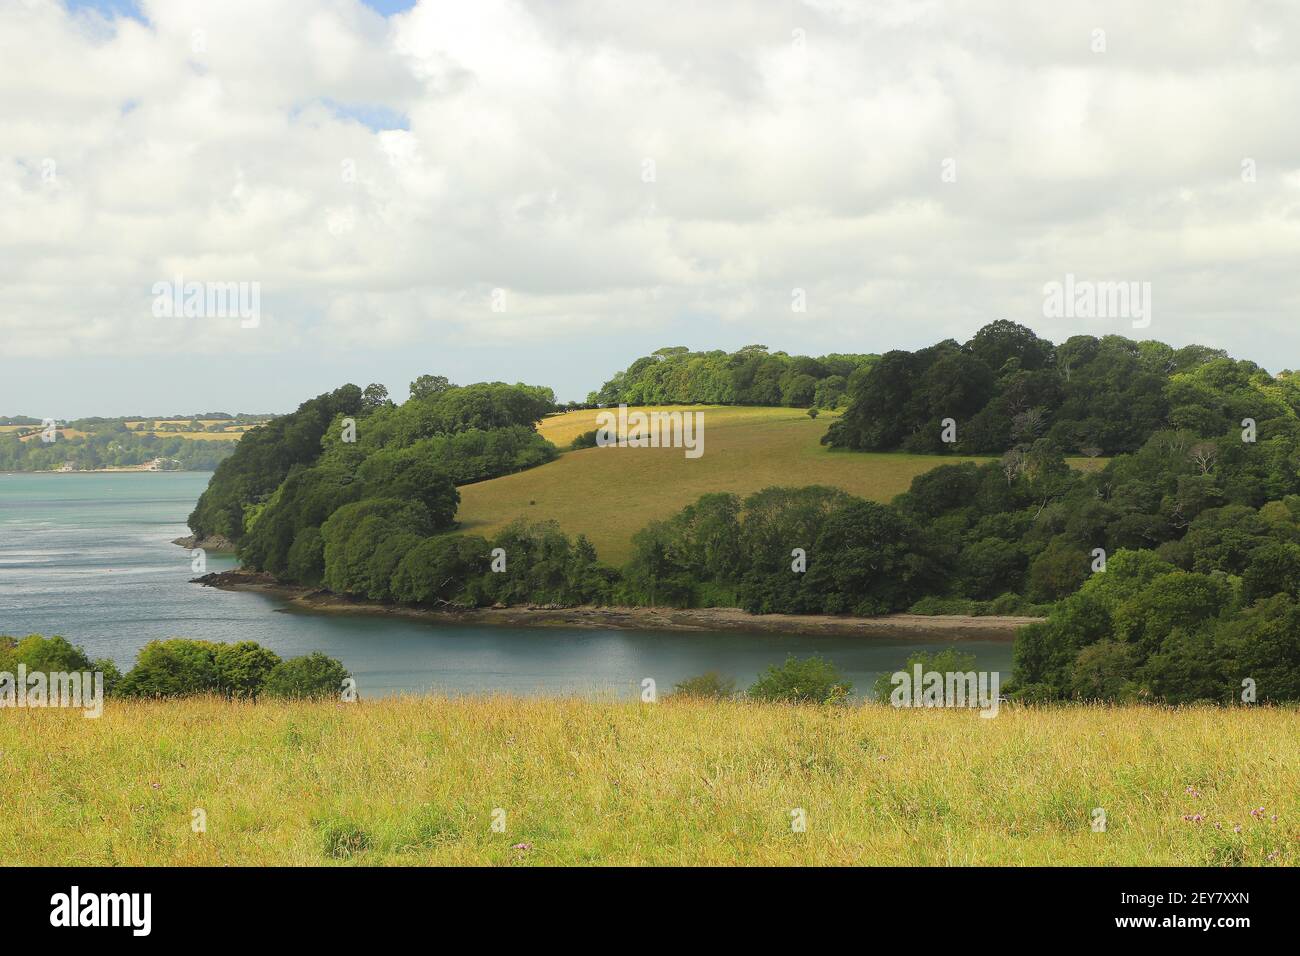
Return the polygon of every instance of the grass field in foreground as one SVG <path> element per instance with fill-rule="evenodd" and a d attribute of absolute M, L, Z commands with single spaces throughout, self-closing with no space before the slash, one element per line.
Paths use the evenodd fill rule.
<path fill-rule="evenodd" d="M 606 563 L 621 564 L 629 557 L 632 535 L 651 521 L 670 516 L 705 493 L 719 491 L 748 494 L 773 485 L 830 485 L 871 500 L 886 502 L 909 487 L 915 476 L 943 464 L 980 459 L 894 453 L 880 454 L 829 450 L 818 442 L 834 418 L 826 413 L 813 421 L 803 409 L 757 407 L 671 406 L 645 410 L 704 411 L 704 453 L 689 461 L 681 448 L 593 448 L 570 452 L 542 467 L 460 488 L 461 502 L 457 515 L 461 532 L 488 535 L 520 516 L 533 520 L 555 519 L 569 535 L 586 534 Z M 583 410 L 545 418 L 537 431 L 563 449 L 578 435 L 595 428 L 598 411 Z"/>
<path fill-rule="evenodd" d="M 1005 708 L 992 720 L 967 711 L 663 701 L 655 704 L 492 697 L 461 699 L 403 698 L 347 704 L 229 704 L 214 699 L 152 704 L 110 701 L 98 721 L 67 710 L 7 710 L 0 714 L 0 752 L 6 794 L 0 820 L 0 859 L 9 864 L 472 864 L 831 864 L 1294 865 L 1300 846 L 1300 714 L 1291 709 Z M 792 833 L 791 810 L 806 811 L 807 832 Z M 1105 810 L 1106 832 L 1092 830 L 1093 808 Z M 505 833 L 490 828 L 495 808 L 505 810 Z M 206 813 L 206 833 L 192 832 L 195 809 Z"/>

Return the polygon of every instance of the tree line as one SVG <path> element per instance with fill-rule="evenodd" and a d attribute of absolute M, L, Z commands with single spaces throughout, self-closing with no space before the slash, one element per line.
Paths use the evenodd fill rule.
<path fill-rule="evenodd" d="M 177 437 L 166 438 L 133 432 L 118 423 L 92 434 L 69 438 L 60 433 L 53 442 L 44 442 L 38 436 L 22 440 L 14 433 L 0 433 L 0 471 L 52 471 L 68 464 L 75 470 L 138 466 L 159 458 L 173 462 L 175 470 L 213 471 L 232 454 L 237 444 L 235 440 L 196 440 Z"/>
<path fill-rule="evenodd" d="M 587 405 L 615 405 L 706 404 L 838 408 L 854 381 L 877 359 L 875 355 L 832 354 L 816 358 L 769 351 L 766 346 L 755 344 L 730 353 L 724 351 L 692 352 L 684 347 L 665 347 L 632 363 L 626 370 L 618 372 L 598 390 L 589 394 Z"/>
<path fill-rule="evenodd" d="M 82 647 L 73 645 L 64 638 L 33 635 L 20 639 L 0 634 L 0 673 L 16 674 L 21 663 L 28 673 L 103 673 L 105 694 L 122 698 L 157 699 L 212 694 L 232 699 L 255 701 L 260 697 L 301 700 L 339 698 L 350 675 L 339 661 L 317 652 L 287 660 L 252 641 L 228 643 L 176 638 L 149 642 L 139 652 L 136 663 L 124 675 L 111 659 L 91 660 Z"/>
<path fill-rule="evenodd" d="M 833 424 L 822 441 L 827 445 L 857 450 L 997 454 L 1044 439 L 1067 453 L 1094 456 L 1136 451 L 1154 433 L 1167 428 L 1212 437 L 1248 416 L 1261 423 L 1292 419 L 1300 398 L 1300 381 L 1288 373 L 1274 377 L 1253 362 L 1232 360 L 1223 351 L 1192 345 L 1177 349 L 1156 341 L 1136 342 L 1118 335 L 1073 337 L 1057 346 L 1012 321 L 997 321 L 982 328 L 964 345 L 949 339 L 916 352 L 888 351 L 849 386 L 846 413 Z"/>

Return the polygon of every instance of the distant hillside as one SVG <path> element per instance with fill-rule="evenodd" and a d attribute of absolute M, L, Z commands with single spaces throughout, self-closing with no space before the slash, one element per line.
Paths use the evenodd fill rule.
<path fill-rule="evenodd" d="M 591 448 L 568 452 L 546 466 L 460 488 L 461 502 L 456 519 L 466 533 L 490 535 L 520 517 L 534 521 L 555 520 L 567 533 L 586 535 L 604 561 L 620 564 L 630 556 L 632 536 L 653 520 L 666 518 L 708 492 L 732 492 L 743 495 L 774 485 L 827 485 L 882 503 L 907 490 L 914 478 L 939 464 L 929 455 L 830 453 L 818 443 L 829 425 L 827 414 L 812 420 L 800 409 L 705 406 L 691 410 L 704 412 L 705 454 L 689 461 L 681 449 L 663 448 L 628 449 Z M 539 433 L 564 448 L 579 434 L 595 428 L 597 411 L 585 410 L 545 418 L 539 425 Z"/>
<path fill-rule="evenodd" d="M 1077 336 L 1059 348 L 1010 323 L 993 323 L 962 347 L 951 341 L 918 353 L 892 352 L 853 373 L 852 403 L 845 413 L 711 405 L 657 412 L 703 418 L 703 430 L 681 447 L 597 442 L 607 411 L 587 409 L 556 416 L 550 389 L 490 382 L 459 388 L 431 375 L 413 383 L 411 398 L 398 407 L 381 388 L 345 387 L 251 433 L 217 473 L 190 525 L 235 539 L 245 567 L 340 595 L 425 607 L 620 605 L 741 608 L 752 613 L 876 615 L 896 611 L 1046 617 L 1020 631 L 1010 692 L 1027 699 L 1162 700 L 1169 703 L 1300 700 L 1300 393 L 1294 381 L 1207 349 Z M 991 449 L 999 455 L 958 458 L 858 451 L 897 444 L 910 451 Z M 1105 460 L 1106 448 L 1136 448 Z"/>
<path fill-rule="evenodd" d="M 27 416 L 12 416 L 0 419 L 0 471 L 75 471 L 139 467 L 156 462 L 158 470 L 212 471 L 233 452 L 237 442 L 247 432 L 274 418 L 266 414 L 209 412 L 201 415 L 156 417 L 142 416 L 92 417 L 52 422 Z"/>
<path fill-rule="evenodd" d="M 151 433 L 131 432 L 120 422 L 93 432 L 62 428 L 51 430 L 52 441 L 43 440 L 41 427 L 0 430 L 0 471 L 33 472 L 63 470 L 77 471 L 134 467 L 157 461 L 160 470 L 212 471 L 234 451 L 239 435 L 211 436 L 217 440 L 194 441 L 178 435 L 164 437 Z"/>

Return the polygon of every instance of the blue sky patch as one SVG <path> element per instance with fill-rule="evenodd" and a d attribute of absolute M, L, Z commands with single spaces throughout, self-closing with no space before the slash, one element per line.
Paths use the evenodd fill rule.
<path fill-rule="evenodd" d="M 148 22 L 139 5 L 139 0 L 65 0 L 67 7 L 74 12 L 84 10 L 97 11 L 107 18 L 131 17 L 143 23 Z M 360 0 L 363 4 L 384 16 L 388 16 L 407 11 L 415 5 L 416 0 Z"/>
<path fill-rule="evenodd" d="M 362 103 L 343 103 L 327 98 L 311 101 L 323 106 L 340 119 L 351 120 L 359 122 L 375 132 L 386 130 L 400 129 L 410 131 L 409 117 L 382 104 Z M 309 103 L 293 108 L 290 115 L 296 117 Z"/>
<path fill-rule="evenodd" d="M 361 0 L 364 4 L 384 16 L 388 16 L 406 11 L 415 5 L 416 0 Z"/>
<path fill-rule="evenodd" d="M 86 11 L 95 11 L 110 19 L 122 17 L 129 17 L 144 23 L 148 21 L 141 11 L 137 0 L 64 0 L 67 6 L 73 12 Z"/>

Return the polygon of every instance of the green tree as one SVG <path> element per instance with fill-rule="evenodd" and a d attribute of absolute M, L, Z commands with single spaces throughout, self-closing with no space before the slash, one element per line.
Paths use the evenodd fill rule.
<path fill-rule="evenodd" d="M 423 374 L 409 385 L 409 394 L 412 399 L 423 400 L 434 397 L 446 391 L 453 386 L 445 376 L 439 376 Z"/>
<path fill-rule="evenodd" d="M 1135 679 L 1139 657 L 1137 649 L 1130 645 L 1109 640 L 1102 640 L 1084 647 L 1078 652 L 1071 670 L 1069 687 L 1072 697 L 1084 700 L 1109 701 L 1126 701 L 1137 698 L 1139 688 Z"/>
<path fill-rule="evenodd" d="M 1060 599 L 1075 591 L 1088 575 L 1092 560 L 1082 550 L 1063 540 L 1054 540 L 1031 564 L 1028 575 L 1029 595 L 1034 600 L 1048 602 Z"/>
<path fill-rule="evenodd" d="M 237 698 L 256 701 L 268 675 L 281 660 L 278 655 L 252 641 L 218 644 L 214 658 L 218 690 L 229 700 Z"/>
<path fill-rule="evenodd" d="M 1243 574 L 1243 598 L 1248 603 L 1277 594 L 1284 594 L 1294 597 L 1300 595 L 1300 546 L 1293 543 L 1273 541 L 1262 545 L 1250 553 L 1249 563 Z"/>
<path fill-rule="evenodd" d="M 216 661 L 217 644 L 206 641 L 183 639 L 168 639 L 149 642 L 139 653 L 135 664 L 122 679 L 118 691 L 122 696 L 145 698 L 173 698 L 215 692 L 220 689 Z"/>
<path fill-rule="evenodd" d="M 308 655 L 281 661 L 268 673 L 264 686 L 264 693 L 274 698 L 320 700 L 338 697 L 350 675 L 340 662 L 319 652 L 314 652 Z"/>

